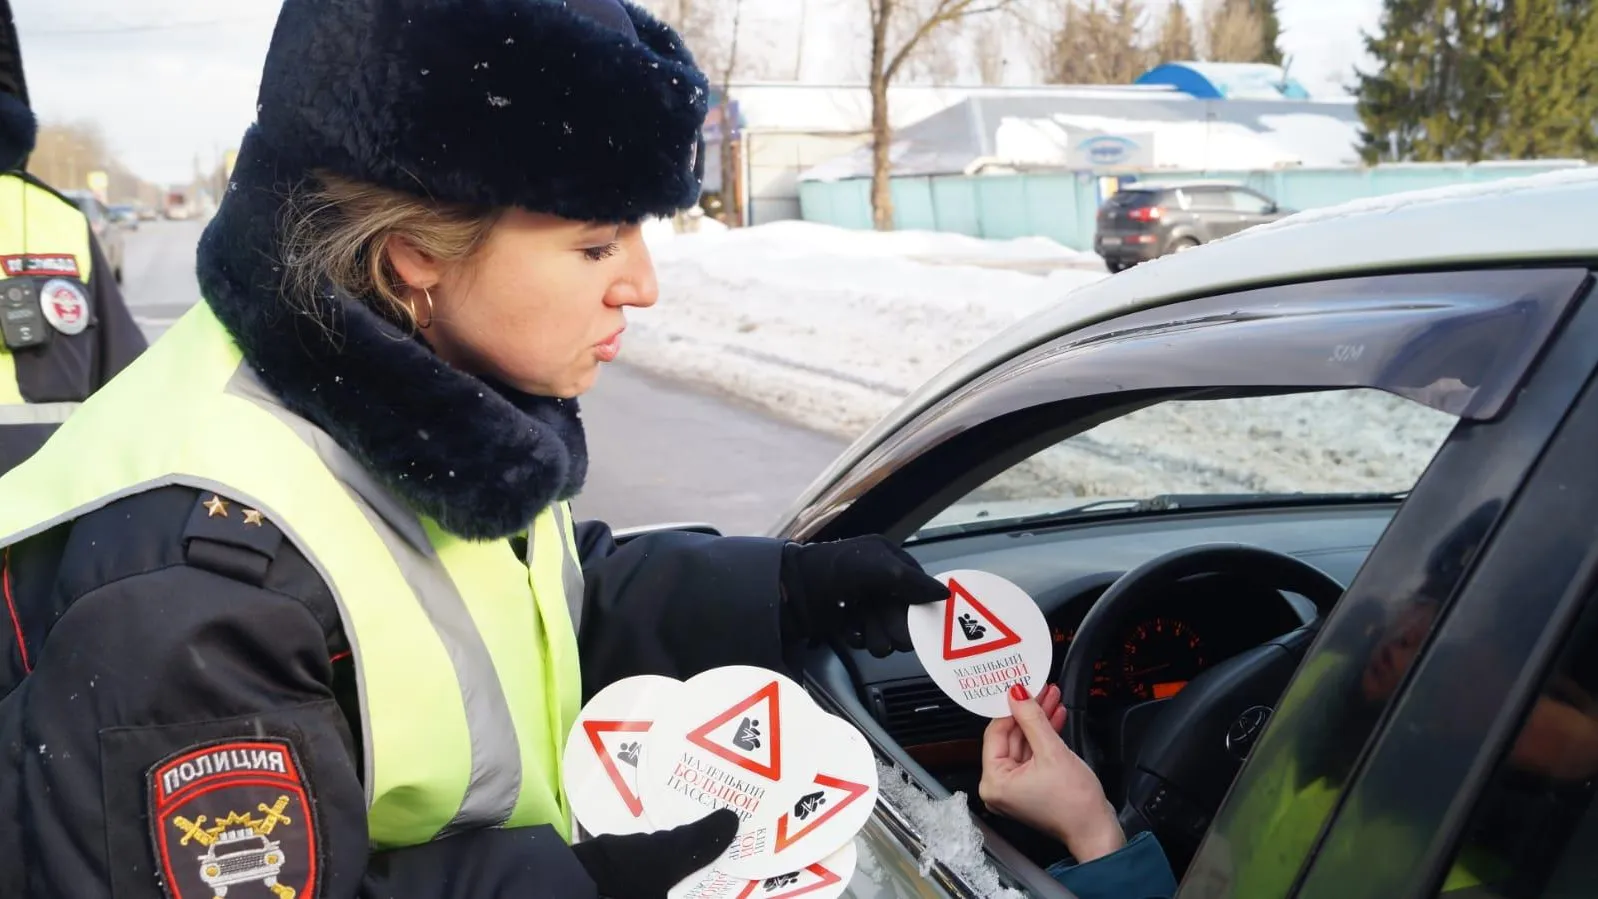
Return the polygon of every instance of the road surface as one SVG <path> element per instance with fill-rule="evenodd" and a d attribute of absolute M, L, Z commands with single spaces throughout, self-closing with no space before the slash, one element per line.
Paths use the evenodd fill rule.
<path fill-rule="evenodd" d="M 602 519 L 617 527 L 680 521 L 706 521 L 729 533 L 761 533 L 788 504 L 844 447 L 843 442 L 784 422 L 739 403 L 662 380 L 620 363 L 604 370 L 597 387 L 582 400 L 591 458 L 587 487 L 574 503 L 578 517 Z M 140 325 L 154 340 L 200 298 L 194 272 L 195 247 L 203 226 L 200 222 L 143 222 L 138 231 L 127 234 L 124 293 Z"/>

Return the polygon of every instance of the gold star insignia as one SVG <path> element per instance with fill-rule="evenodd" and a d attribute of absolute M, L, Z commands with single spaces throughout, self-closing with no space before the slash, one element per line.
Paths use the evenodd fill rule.
<path fill-rule="evenodd" d="M 260 527 L 264 524 L 263 513 L 254 509 L 245 509 L 243 512 L 243 524 Z"/>
<path fill-rule="evenodd" d="M 223 500 L 217 495 L 213 495 L 211 499 L 203 504 L 208 511 L 208 517 L 228 517 L 227 502 Z"/>

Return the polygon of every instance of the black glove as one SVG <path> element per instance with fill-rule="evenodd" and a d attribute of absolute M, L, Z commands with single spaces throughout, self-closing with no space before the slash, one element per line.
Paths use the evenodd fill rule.
<path fill-rule="evenodd" d="M 784 608 L 793 635 L 816 640 L 838 635 L 855 648 L 866 647 L 874 657 L 884 658 L 894 651 L 913 650 L 906 619 L 906 607 L 947 599 L 949 588 L 924 572 L 918 563 L 902 549 L 881 535 L 869 535 L 835 542 L 803 545 L 790 543 L 784 550 L 780 577 L 785 599 Z"/>
<path fill-rule="evenodd" d="M 572 845 L 572 850 L 598 887 L 598 894 L 605 899 L 665 899 L 668 891 L 690 875 L 709 865 L 725 851 L 735 837 L 739 824 L 738 814 L 726 809 L 720 809 L 696 821 L 673 829 L 641 834 L 600 836 Z"/>

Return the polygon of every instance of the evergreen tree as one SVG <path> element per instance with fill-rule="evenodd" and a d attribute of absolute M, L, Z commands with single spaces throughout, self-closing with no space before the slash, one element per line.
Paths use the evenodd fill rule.
<path fill-rule="evenodd" d="M 1258 62 L 1281 65 L 1284 60 L 1279 47 L 1280 25 L 1276 0 L 1248 0 L 1248 4 L 1261 23 L 1262 37 L 1262 44 Z"/>
<path fill-rule="evenodd" d="M 1592 156 L 1598 148 L 1594 129 L 1598 119 L 1598 93 L 1591 88 L 1598 76 L 1598 4 L 1565 0 L 1504 0 L 1487 43 L 1483 82 L 1496 107 L 1495 132 L 1488 148 L 1493 155 L 1516 159 Z"/>
<path fill-rule="evenodd" d="M 1161 63 L 1196 60 L 1193 22 L 1181 0 L 1170 0 L 1160 24 L 1151 62 L 1156 65 Z"/>
<path fill-rule="evenodd" d="M 1476 4 L 1479 0 L 1385 0 L 1379 35 L 1363 35 L 1367 52 L 1377 60 L 1375 72 L 1359 73 L 1358 106 L 1363 126 L 1361 154 L 1367 162 L 1407 160 L 1433 161 L 1450 158 L 1444 149 L 1458 141 L 1456 115 L 1460 101 L 1459 53 L 1452 24 L 1456 8 Z"/>
<path fill-rule="evenodd" d="M 1590 87 L 1598 77 L 1598 5 L 1589 0 L 1386 0 L 1380 36 L 1365 36 L 1366 47 L 1377 62 L 1377 71 L 1359 76 L 1359 109 L 1363 125 L 1362 154 L 1367 162 L 1398 160 L 1435 161 L 1593 156 L 1598 150 L 1598 96 Z"/>

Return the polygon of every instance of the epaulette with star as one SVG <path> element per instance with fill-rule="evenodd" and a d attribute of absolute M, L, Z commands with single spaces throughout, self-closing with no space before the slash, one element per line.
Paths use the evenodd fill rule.
<path fill-rule="evenodd" d="M 284 533 L 258 509 L 214 492 L 203 492 L 191 513 L 182 535 L 186 561 L 191 565 L 257 586 L 263 583 L 268 569 L 281 548 Z"/>

